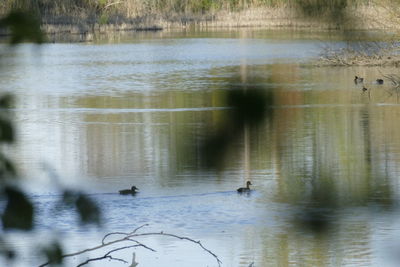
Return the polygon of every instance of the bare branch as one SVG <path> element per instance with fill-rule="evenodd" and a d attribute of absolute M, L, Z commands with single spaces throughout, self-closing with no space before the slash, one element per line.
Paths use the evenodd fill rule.
<path fill-rule="evenodd" d="M 76 266 L 79 267 L 87 264 L 90 262 L 94 261 L 107 259 L 120 261 L 125 263 L 129 263 L 128 262 L 122 259 L 112 257 L 110 254 L 114 252 L 130 248 L 133 248 L 141 246 L 141 244 L 137 244 L 139 245 L 134 245 L 122 247 L 112 250 L 108 252 L 103 256 L 102 257 L 94 258 L 89 259 L 82 263 Z"/>
<path fill-rule="evenodd" d="M 130 235 L 130 239 L 132 237 L 136 237 L 154 235 L 152 236 L 157 235 L 173 237 L 182 240 L 186 240 L 196 244 L 202 248 L 205 251 L 211 255 L 215 258 L 218 264 L 220 267 L 222 262 L 221 262 L 217 255 L 202 245 L 201 241 L 197 241 L 193 239 L 186 237 L 178 236 L 178 235 L 161 232 L 154 232 L 152 233 L 134 234 Z"/>
<path fill-rule="evenodd" d="M 139 246 L 150 250 L 154 252 L 155 252 L 155 250 L 135 240 L 131 240 L 129 235 L 128 237 L 128 235 L 124 237 L 123 238 L 108 242 L 109 243 L 103 243 L 100 245 L 73 253 L 67 254 L 62 255 L 61 258 L 73 257 L 79 255 L 89 252 L 97 250 L 111 245 L 114 244 L 126 241 L 134 242 L 138 245 L 134 245 L 135 247 L 139 247 Z M 46 266 L 50 264 L 51 262 L 49 261 L 45 263 L 44 263 L 38 266 L 41 267 Z M 108 256 L 104 256 L 98 259 L 98 260 L 107 258 L 111 258 Z"/>
<path fill-rule="evenodd" d="M 129 233 L 119 232 L 115 232 L 109 233 L 104 236 L 102 240 L 102 244 L 105 244 L 105 239 L 110 236 L 115 235 L 126 235 L 124 236 L 130 235 L 136 232 L 140 229 L 144 227 L 150 225 L 148 224 L 144 224 L 136 228 L 131 232 Z"/>
<path fill-rule="evenodd" d="M 215 253 L 208 249 L 199 241 L 187 237 L 161 232 L 137 233 L 138 230 L 149 225 L 147 224 L 135 228 L 132 232 L 128 233 L 120 232 L 114 232 L 106 234 L 102 239 L 101 244 L 97 246 L 83 250 L 68 254 L 65 254 L 60 257 L 64 258 L 71 257 L 83 254 L 89 252 L 97 250 L 111 245 L 123 242 L 132 242 L 136 243 L 135 245 L 125 246 L 114 249 L 109 251 L 104 255 L 100 257 L 94 258 L 89 259 L 82 263 L 77 266 L 82 266 L 88 264 L 89 262 L 107 259 L 121 261 L 126 263 L 126 261 L 122 259 L 112 257 L 111 253 L 121 250 L 132 248 L 142 247 L 151 251 L 155 252 L 157 251 L 136 240 L 137 238 L 147 236 L 164 236 L 176 238 L 181 240 L 185 240 L 193 243 L 197 245 L 213 257 L 214 257 L 217 262 L 218 266 L 221 266 L 222 262 Z M 107 238 L 114 235 L 123 235 L 118 239 L 107 242 L 106 241 Z M 38 267 L 48 266 L 51 262 L 47 262 L 42 264 Z"/>
<path fill-rule="evenodd" d="M 128 238 L 127 240 L 137 243 L 136 247 L 137 246 L 140 246 L 145 248 L 151 251 L 155 252 L 157 251 L 141 243 L 136 240 L 135 240 Z"/>
<path fill-rule="evenodd" d="M 93 261 L 95 261 L 107 259 L 119 261 L 126 263 L 128 263 L 128 262 L 122 259 L 111 257 L 113 256 L 108 255 L 104 255 L 104 256 L 96 258 L 93 258 L 89 259 L 82 263 L 76 266 L 78 267 L 83 266 Z"/>

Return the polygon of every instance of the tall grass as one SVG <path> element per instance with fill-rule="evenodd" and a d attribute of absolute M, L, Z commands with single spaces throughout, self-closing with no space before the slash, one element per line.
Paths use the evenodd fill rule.
<path fill-rule="evenodd" d="M 35 13 L 45 20 L 58 17 L 70 17 L 79 18 L 87 20 L 100 18 L 106 23 L 106 18 L 116 17 L 129 19 L 138 17 L 153 16 L 165 17 L 170 15 L 195 14 L 199 15 L 210 14 L 220 11 L 228 11 L 232 12 L 239 11 L 249 8 L 268 7 L 294 7 L 298 10 L 302 11 L 304 15 L 310 16 L 330 14 L 334 16 L 341 13 L 341 11 L 349 5 L 367 4 L 371 1 L 379 2 L 382 0 L 275 0 L 0 0 L 0 15 L 5 14 L 13 9 L 27 9 Z"/>
<path fill-rule="evenodd" d="M 125 15 L 136 16 L 151 13 L 155 13 L 174 12 L 178 13 L 187 12 L 192 12 L 194 13 L 221 10 L 221 9 L 234 11 L 250 7 L 265 6 L 269 7 L 284 6 L 293 6 L 298 5 L 310 10 L 320 10 L 326 8 L 340 8 L 352 3 L 366 3 L 370 0 L 280 0 L 0 0 L 0 7 L 2 11 L 17 8 L 37 9 L 41 12 L 57 14 L 68 12 L 78 12 L 84 10 L 87 12 L 118 12 Z"/>

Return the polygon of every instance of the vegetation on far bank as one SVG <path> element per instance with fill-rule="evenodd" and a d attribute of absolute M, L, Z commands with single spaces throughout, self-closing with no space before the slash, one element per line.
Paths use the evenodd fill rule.
<path fill-rule="evenodd" d="M 400 8 L 400 3 L 395 0 L 262 0 L 151 0 L 144 1 L 140 0 L 2 0 L 0 4 L 0 16 L 8 13 L 12 10 L 18 9 L 27 10 L 39 17 L 42 24 L 63 25 L 118 25 L 125 24 L 169 26 L 186 26 L 190 24 L 197 24 L 207 22 L 209 26 L 284 26 L 297 25 L 298 21 L 307 18 L 318 18 L 330 23 L 329 27 L 349 26 L 359 18 L 363 21 L 354 27 L 374 27 L 383 21 L 381 14 L 387 14 L 384 16 L 397 18 L 397 12 Z M 319 24 L 306 24 L 310 27 L 315 27 Z M 373 26 L 369 26 L 372 22 Z"/>
<path fill-rule="evenodd" d="M 149 0 L 145 1 L 141 0 L 124 0 L 120 1 L 116 0 L 5 0 L 0 5 L 1 11 L 8 11 L 15 8 L 24 8 L 38 12 L 42 15 L 65 15 L 67 11 L 71 15 L 94 14 L 119 14 L 127 17 L 131 17 L 155 14 L 161 15 L 175 13 L 201 13 L 201 14 L 223 10 L 228 11 L 238 11 L 249 8 L 256 7 L 300 7 L 305 12 L 309 14 L 319 14 L 323 11 L 337 11 L 349 6 L 357 6 L 363 4 L 368 4 L 374 0 L 332 0 L 328 1 L 324 0 L 225 0 Z M 379 3 L 385 0 L 378 0 Z"/>
<path fill-rule="evenodd" d="M 316 62 L 316 65 L 339 66 L 383 66 L 400 67 L 400 46 L 398 42 L 390 41 L 392 42 L 353 42 L 342 48 L 336 49 L 328 46 L 324 48 L 322 53 Z"/>

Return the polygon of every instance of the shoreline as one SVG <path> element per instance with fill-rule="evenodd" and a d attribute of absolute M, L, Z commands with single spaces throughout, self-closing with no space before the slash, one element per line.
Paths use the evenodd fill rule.
<path fill-rule="evenodd" d="M 101 33 L 123 31 L 157 31 L 165 29 L 181 29 L 194 28 L 198 29 L 217 28 L 243 28 L 247 27 L 271 29 L 283 28 L 294 29 L 325 30 L 387 30 L 397 32 L 400 30 L 400 18 L 396 18 L 387 12 L 387 8 L 369 5 L 368 6 L 348 7 L 344 10 L 343 15 L 339 20 L 331 20 L 324 18 L 313 18 L 302 16 L 292 8 L 279 7 L 273 8 L 268 7 L 252 8 L 234 12 L 222 11 L 203 15 L 187 14 L 174 14 L 162 17 L 157 15 L 131 18 L 112 18 L 108 23 L 91 22 L 84 19 L 74 18 L 70 18 L 68 22 L 64 22 L 51 23 L 54 19 L 48 19 L 44 18 L 41 27 L 44 33 L 49 34 L 74 34 Z"/>

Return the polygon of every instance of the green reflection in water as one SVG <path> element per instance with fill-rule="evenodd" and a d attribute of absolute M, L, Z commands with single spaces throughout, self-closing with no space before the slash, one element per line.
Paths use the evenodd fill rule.
<path fill-rule="evenodd" d="M 296 201 L 311 195 L 319 183 L 327 184 L 334 189 L 335 199 L 343 203 L 356 203 L 361 204 L 376 198 L 383 200 L 390 199 L 390 180 L 396 173 L 395 165 L 399 148 L 397 140 L 399 134 L 393 123 L 399 112 L 396 95 L 390 93 L 390 85 L 376 85 L 371 82 L 381 76 L 377 69 L 309 68 L 294 64 L 276 64 L 249 67 L 249 73 L 257 73 L 259 77 L 253 86 L 268 88 L 273 94 L 273 120 L 259 124 L 247 144 L 241 139 L 234 141 L 230 146 L 239 148 L 227 157 L 227 168 L 240 165 L 242 161 L 241 153 L 246 145 L 250 147 L 251 172 L 260 169 L 276 169 L 278 186 L 277 197 L 281 199 Z M 138 92 L 99 96 L 79 96 L 72 102 L 66 103 L 77 109 L 83 109 L 81 130 L 89 137 L 85 142 L 86 153 L 92 155 L 115 155 L 107 158 L 107 169 L 112 171 L 106 175 L 114 174 L 132 162 L 153 171 L 161 166 L 174 170 L 197 167 L 194 161 L 189 166 L 186 160 L 198 152 L 207 132 L 213 132 L 224 124 L 230 111 L 226 101 L 229 84 L 235 84 L 231 79 L 218 77 L 214 87 L 197 90 L 154 91 L 147 94 Z M 353 76 L 361 72 L 370 77 L 369 92 L 363 92 L 353 82 Z M 100 175 L 105 165 L 92 162 L 88 167 Z M 235 72 L 233 67 L 229 71 L 212 69 L 209 73 L 222 72 Z M 166 162 L 148 163 L 156 158 Z M 153 136 L 146 146 L 146 136 Z M 138 155 L 150 155 L 147 159 Z M 217 84 L 228 84 L 223 88 Z M 189 154 L 187 148 L 193 149 Z M 152 148 L 152 153 L 146 150 Z"/>

